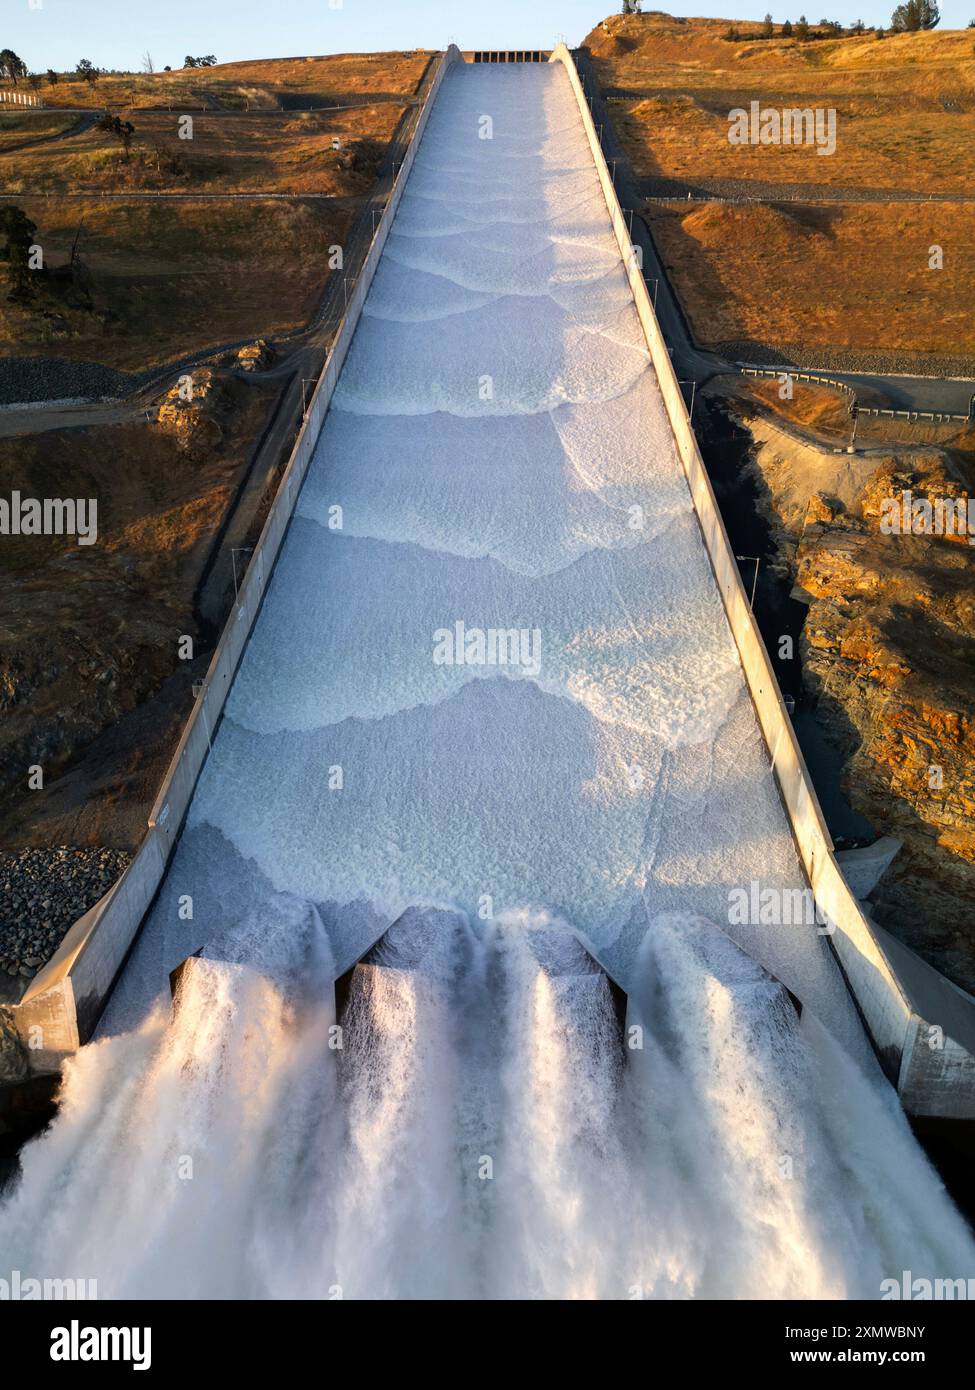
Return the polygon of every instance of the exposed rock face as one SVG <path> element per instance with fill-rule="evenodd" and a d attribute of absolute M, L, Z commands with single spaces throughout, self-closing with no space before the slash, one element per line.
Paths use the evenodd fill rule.
<path fill-rule="evenodd" d="M 224 393 L 210 368 L 201 368 L 190 374 L 168 392 L 159 408 L 158 426 L 175 437 L 180 449 L 191 458 L 201 458 L 220 446 L 224 433 L 220 418 L 225 408 Z"/>
<path fill-rule="evenodd" d="M 265 340 L 260 339 L 239 349 L 236 356 L 237 365 L 242 369 L 248 371 L 255 371 L 264 368 L 270 360 L 271 352 Z"/>
<path fill-rule="evenodd" d="M 21 1081 L 29 1074 L 29 1067 L 27 1054 L 23 1044 L 16 1031 L 13 1021 L 13 1016 L 9 1010 L 0 1005 L 0 1086 Z"/>
<path fill-rule="evenodd" d="M 956 461 L 937 450 L 923 449 L 905 458 L 857 458 L 856 464 L 796 443 L 763 420 L 747 420 L 758 442 L 753 464 L 778 544 L 780 562 L 795 578 L 794 596 L 809 606 L 800 644 L 804 686 L 817 702 L 820 721 L 845 758 L 844 789 L 850 802 L 882 833 L 902 838 L 904 849 L 872 896 L 876 918 L 962 987 L 975 990 L 975 549 L 962 537 L 882 533 L 882 503 L 907 491 L 920 498 L 964 496 Z M 818 471 L 810 472 L 811 455 L 818 454 Z"/>

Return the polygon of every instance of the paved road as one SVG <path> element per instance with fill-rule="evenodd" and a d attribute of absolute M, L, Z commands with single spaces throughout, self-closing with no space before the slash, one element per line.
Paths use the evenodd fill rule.
<path fill-rule="evenodd" d="M 81 405 L 72 405 L 56 402 L 26 405 L 23 409 L 0 408 L 0 439 L 26 436 L 55 430 L 121 423 L 145 418 L 145 407 L 127 402 L 108 403 L 98 402 Z"/>
<path fill-rule="evenodd" d="M 975 392 L 975 378 L 940 378 L 844 372 L 830 369 L 822 373 L 850 384 L 856 391 L 864 393 L 864 405 L 876 404 L 874 397 L 882 397 L 884 407 L 899 410 L 919 410 L 969 414 Z"/>
<path fill-rule="evenodd" d="M 25 140 L 16 144 L 3 147 L 0 151 L 0 155 L 5 155 L 46 144 L 73 138 L 84 133 L 94 127 L 100 118 L 100 113 L 95 112 L 80 113 L 78 120 L 71 126 L 61 131 Z"/>

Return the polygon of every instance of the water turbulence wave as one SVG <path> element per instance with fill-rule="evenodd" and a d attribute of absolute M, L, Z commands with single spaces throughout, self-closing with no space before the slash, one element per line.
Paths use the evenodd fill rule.
<path fill-rule="evenodd" d="M 919 1152 L 911 1150 L 905 1122 L 818 1025 L 806 1033 L 785 991 L 713 928 L 692 918 L 662 918 L 647 939 L 649 998 L 631 1002 L 624 1025 L 617 996 L 565 923 L 540 912 L 512 913 L 486 925 L 441 908 L 405 912 L 350 978 L 339 1029 L 326 1003 L 334 970 L 322 921 L 293 900 L 283 899 L 185 972 L 170 1026 L 162 1004 L 139 1030 L 86 1048 L 70 1065 L 62 1117 L 29 1151 L 21 1184 L 0 1218 L 4 1254 L 16 1268 L 68 1269 L 98 1280 L 99 1296 L 381 1298 L 600 1298 L 872 1296 L 892 1269 L 961 1277 L 972 1255 L 968 1237 Z"/>
<path fill-rule="evenodd" d="M 0 1271 L 97 1278 L 101 1295 L 390 1298 L 878 1296 L 881 1278 L 975 1276 L 974 1249 L 878 1071 L 826 941 L 811 927 L 731 922 L 730 894 L 751 886 L 800 895 L 805 883 L 704 547 L 568 79 L 559 64 L 455 67 L 440 90 L 280 557 L 166 877 L 101 1023 L 99 1039 L 69 1063 L 59 1119 L 24 1155 L 20 1183 L 0 1207 Z M 184 971 L 172 1015 L 168 972 L 201 949 Z M 627 993 L 626 1020 L 596 956 Z"/>

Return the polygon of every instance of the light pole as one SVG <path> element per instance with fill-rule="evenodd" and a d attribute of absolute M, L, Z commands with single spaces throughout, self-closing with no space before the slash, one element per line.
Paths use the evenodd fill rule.
<path fill-rule="evenodd" d="M 235 603 L 239 601 L 239 592 L 236 557 L 238 553 L 252 553 L 253 547 L 242 547 L 232 548 L 232 552 L 235 592 Z"/>
<path fill-rule="evenodd" d="M 760 557 L 754 556 L 747 556 L 735 555 L 736 561 L 742 562 L 747 561 L 754 562 L 755 567 L 752 588 L 750 598 L 750 608 L 753 609 L 760 563 Z"/>

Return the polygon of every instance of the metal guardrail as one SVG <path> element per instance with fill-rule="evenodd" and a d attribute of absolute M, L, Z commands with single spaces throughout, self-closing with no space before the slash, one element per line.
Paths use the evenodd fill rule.
<path fill-rule="evenodd" d="M 815 373 L 797 370 L 789 367 L 759 368 L 738 363 L 739 369 L 743 375 L 780 379 L 785 375 L 794 380 L 819 384 L 838 390 L 851 397 L 850 413 L 872 417 L 901 418 L 912 422 L 925 421 L 935 423 L 970 422 L 973 413 L 965 414 L 911 409 L 901 410 L 890 408 L 867 407 L 860 404 L 855 389 L 847 382 Z"/>

